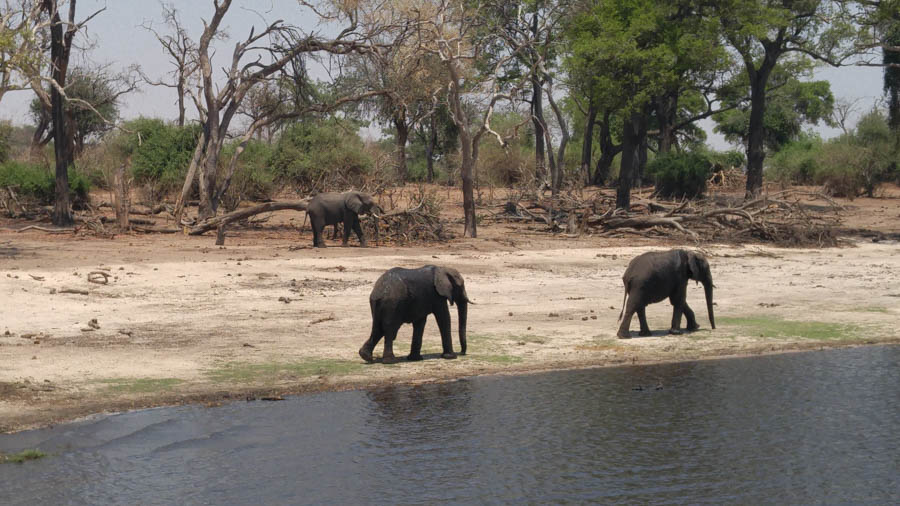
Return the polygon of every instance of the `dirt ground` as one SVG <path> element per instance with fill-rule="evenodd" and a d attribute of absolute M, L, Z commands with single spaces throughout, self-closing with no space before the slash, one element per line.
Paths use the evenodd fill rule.
<path fill-rule="evenodd" d="M 621 340 L 614 337 L 623 294 L 621 276 L 629 260 L 641 252 L 692 243 L 660 243 L 641 238 L 607 239 L 549 234 L 535 225 L 494 223 L 480 227 L 478 239 L 458 239 L 435 245 L 360 247 L 312 249 L 310 229 L 298 232 L 304 213 L 286 212 L 260 228 L 231 230 L 225 247 L 214 246 L 215 234 L 197 237 L 154 234 L 123 234 L 111 238 L 14 230 L 33 223 L 0 221 L 0 431 L 8 432 L 57 423 L 96 413 L 192 402 L 212 404 L 248 398 L 275 398 L 292 393 L 450 380 L 480 374 L 507 374 L 569 368 L 689 360 L 880 343 L 900 343 L 896 322 L 900 311 L 900 249 L 894 238 L 900 230 L 900 192 L 894 186 L 880 198 L 849 201 L 844 226 L 855 234 L 843 248 L 787 249 L 756 245 L 702 245 L 714 273 L 717 329 L 709 330 L 701 286 L 690 285 L 688 296 L 702 329 L 686 336 L 666 335 L 672 310 L 665 302 L 647 308 L 653 337 Z M 356 353 L 371 328 L 368 297 L 373 281 L 390 266 L 416 267 L 431 263 L 456 267 L 464 275 L 470 297 L 468 355 L 452 361 L 439 359 L 440 339 L 434 320 L 429 320 L 424 340 L 426 361 L 393 365 L 365 364 Z M 408 349 L 412 328 L 406 326 L 397 339 L 398 354 Z M 88 283 L 91 271 L 108 272 L 109 284 Z M 448 195 L 447 212 L 454 219 L 456 195 Z M 453 231 L 461 237 L 461 224 L 452 223 Z"/>

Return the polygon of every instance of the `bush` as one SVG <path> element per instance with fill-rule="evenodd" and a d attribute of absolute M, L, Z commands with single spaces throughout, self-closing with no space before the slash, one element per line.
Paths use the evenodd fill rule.
<path fill-rule="evenodd" d="M 19 195 L 35 199 L 39 203 L 43 205 L 49 205 L 53 203 L 55 196 L 55 176 L 50 169 L 42 166 L 11 161 L 0 164 L 0 188 L 12 188 Z M 90 182 L 85 176 L 70 169 L 68 174 L 69 180 L 70 193 L 74 207 L 78 207 L 89 201 Z"/>
<path fill-rule="evenodd" d="M 701 153 L 691 152 L 687 153 L 673 153 L 661 155 L 647 165 L 647 174 L 655 180 L 656 193 L 664 197 L 687 198 L 696 198 L 702 195 L 706 188 L 707 181 L 711 173 L 711 163 L 708 157 Z"/>
<path fill-rule="evenodd" d="M 267 164 L 273 153 L 272 147 L 262 141 L 250 140 L 238 158 L 230 186 L 224 197 L 223 205 L 227 211 L 234 210 L 240 202 L 245 200 L 262 201 L 271 199 L 276 191 L 274 174 Z M 225 147 L 219 159 L 222 169 L 227 169 L 237 145 L 233 143 Z"/>
<path fill-rule="evenodd" d="M 900 160 L 900 154 L 893 134 L 889 129 L 885 116 L 877 110 L 869 113 L 861 118 L 854 131 L 825 143 L 818 159 L 819 168 L 814 177 L 815 182 L 824 186 L 826 191 L 835 196 L 854 198 L 862 194 L 872 197 L 879 184 L 896 176 L 896 169 Z"/>
<path fill-rule="evenodd" d="M 714 151 L 710 151 L 707 155 L 711 163 L 716 166 L 726 169 L 733 168 L 741 168 L 745 166 L 746 158 L 743 152 L 734 150 L 724 151 L 725 152 Z"/>
<path fill-rule="evenodd" d="M 6 162 L 10 158 L 11 148 L 11 138 L 13 129 L 9 121 L 0 121 L 0 163 Z"/>
<path fill-rule="evenodd" d="M 357 126 L 349 121 L 334 119 L 320 121 L 296 123 L 288 127 L 280 137 L 269 160 L 269 164 L 277 180 L 302 188 L 324 190 L 329 186 L 327 179 L 340 180 L 345 187 L 348 181 L 358 180 L 370 170 L 374 162 L 366 152 L 364 144 L 357 134 Z"/>
<path fill-rule="evenodd" d="M 178 188 L 182 185 L 200 134 L 200 126 L 179 127 L 169 124 L 159 119 L 140 118 L 129 122 L 125 125 L 125 133 L 114 141 L 126 156 L 131 156 L 131 170 L 136 182 L 153 188 L 153 193 L 166 193 Z"/>
<path fill-rule="evenodd" d="M 822 141 L 816 137 L 806 137 L 789 143 L 771 157 L 765 174 L 767 178 L 784 183 L 807 184 L 813 183 L 816 175 L 820 170 L 819 161 L 821 157 Z"/>

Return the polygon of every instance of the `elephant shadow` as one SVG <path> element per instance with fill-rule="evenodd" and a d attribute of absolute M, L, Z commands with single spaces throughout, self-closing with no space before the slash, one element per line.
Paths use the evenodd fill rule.
<path fill-rule="evenodd" d="M 670 336 L 687 335 L 710 330 L 701 328 L 693 330 L 688 330 L 683 328 L 680 330 L 681 334 L 671 334 L 668 329 L 656 330 L 650 331 L 650 335 L 644 336 L 639 335 L 639 331 L 630 331 L 630 339 L 649 338 L 656 338 Z"/>
<path fill-rule="evenodd" d="M 436 352 L 434 353 L 421 353 L 422 361 L 436 359 L 442 359 L 441 352 Z M 365 363 L 367 365 L 376 364 L 381 364 L 384 357 L 378 357 L 372 362 Z M 420 361 L 409 361 L 404 357 L 397 357 L 402 359 L 395 363 L 414 363 Z"/>

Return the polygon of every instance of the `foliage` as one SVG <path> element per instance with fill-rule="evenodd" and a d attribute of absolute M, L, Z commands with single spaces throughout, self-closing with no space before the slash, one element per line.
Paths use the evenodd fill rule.
<path fill-rule="evenodd" d="M 243 151 L 238 158 L 233 177 L 223 203 L 228 211 L 235 209 L 242 200 L 263 201 L 271 199 L 276 192 L 275 175 L 267 163 L 272 156 L 273 148 L 267 143 L 256 140 L 249 140 Z M 220 162 L 224 164 L 229 163 L 236 148 L 236 144 L 231 144 L 224 147 Z"/>
<path fill-rule="evenodd" d="M 872 197 L 879 184 L 893 177 L 897 177 L 900 158 L 895 148 L 894 136 L 888 124 L 886 116 L 880 111 L 874 110 L 861 118 L 853 132 L 826 143 L 819 158 L 819 169 L 815 177 L 815 183 L 823 185 L 832 195 L 853 198 L 861 194 Z"/>
<path fill-rule="evenodd" d="M 781 150 L 777 152 L 771 157 L 766 174 L 768 178 L 787 184 L 791 183 L 800 184 L 812 184 L 820 170 L 819 161 L 822 155 L 823 143 L 817 136 L 804 136 L 783 146 Z"/>
<path fill-rule="evenodd" d="M 180 187 L 183 182 L 195 148 L 200 132 L 199 126 L 179 127 L 165 122 L 161 119 L 139 118 L 125 123 L 124 133 L 113 141 L 125 156 L 131 156 L 131 170 L 136 182 L 150 186 L 155 189 L 154 193 L 165 193 Z"/>
<path fill-rule="evenodd" d="M 770 79 L 770 90 L 767 94 L 767 104 L 763 119 L 763 141 L 766 148 L 771 151 L 777 151 L 787 144 L 801 137 L 804 126 L 822 123 L 832 125 L 832 113 L 834 105 L 834 98 L 828 81 L 801 81 L 796 77 L 798 72 L 803 73 L 807 71 L 805 66 L 791 69 L 782 66 L 777 68 Z M 736 107 L 713 117 L 716 123 L 715 131 L 724 135 L 729 142 L 747 144 L 749 132 L 751 106 L 745 99 L 748 94 L 749 83 L 745 74 L 740 74 L 730 88 L 723 105 Z"/>
<path fill-rule="evenodd" d="M 95 112 L 83 104 L 73 100 L 65 103 L 66 114 L 74 120 L 75 128 L 73 135 L 77 151 L 83 149 L 85 142 L 98 137 L 111 129 L 118 118 L 120 92 L 113 82 L 120 77 L 109 76 L 103 69 L 96 70 L 80 68 L 69 69 L 66 79 L 66 93 L 67 97 L 89 103 L 97 111 Z M 44 107 L 40 99 L 36 98 L 30 104 L 30 112 L 35 123 L 41 128 L 45 128 L 47 137 L 52 137 L 53 126 L 50 110 Z"/>
<path fill-rule="evenodd" d="M 11 148 L 11 139 L 13 130 L 10 122 L 6 121 L 0 121 L 0 164 L 6 161 L 10 158 Z"/>
<path fill-rule="evenodd" d="M 733 150 L 720 152 L 716 151 L 709 151 L 707 155 L 714 166 L 718 166 L 724 168 L 742 168 L 746 162 L 746 156 L 742 151 Z"/>
<path fill-rule="evenodd" d="M 701 196 L 706 188 L 706 184 L 711 172 L 711 163 L 708 157 L 698 152 L 673 153 L 663 154 L 648 164 L 647 172 L 655 181 L 656 192 L 661 196 L 668 197 L 682 198 L 686 197 L 692 199 Z"/>
<path fill-rule="evenodd" d="M 269 163 L 277 180 L 303 188 L 324 190 L 325 180 L 330 177 L 354 180 L 367 173 L 373 165 L 373 161 L 364 150 L 364 145 L 357 132 L 358 125 L 350 121 L 333 118 L 327 120 L 294 123 L 285 129 L 275 146 Z"/>
<path fill-rule="evenodd" d="M 43 205 L 49 205 L 54 202 L 55 192 L 55 175 L 47 167 L 14 161 L 8 161 L 0 165 L 0 188 L 13 188 L 17 194 L 33 198 Z M 70 168 L 68 176 L 70 191 L 73 204 L 77 206 L 87 202 L 91 185 L 88 179 Z"/>

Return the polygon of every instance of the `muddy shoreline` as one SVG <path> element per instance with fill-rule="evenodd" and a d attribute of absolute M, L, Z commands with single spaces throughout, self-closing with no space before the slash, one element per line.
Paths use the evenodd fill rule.
<path fill-rule="evenodd" d="M 893 242 L 856 241 L 852 247 L 824 249 L 788 249 L 759 246 L 704 245 L 716 283 L 717 330 L 709 331 L 701 287 L 689 285 L 688 300 L 694 307 L 702 329 L 684 336 L 667 336 L 671 307 L 662 303 L 647 308 L 653 337 L 618 340 L 615 335 L 622 294 L 621 275 L 630 258 L 647 250 L 667 248 L 653 243 L 584 237 L 563 239 L 519 231 L 514 239 L 500 227 L 492 227 L 484 237 L 416 247 L 330 248 L 315 250 L 297 242 L 294 231 L 242 231 L 223 248 L 211 246 L 211 238 L 133 235 L 107 240 L 48 236 L 35 232 L 0 235 L 0 431 L 7 432 L 50 425 L 91 414 L 187 403 L 213 404 L 249 398 L 441 381 L 488 374 L 517 374 L 572 368 L 644 364 L 900 342 L 894 323 L 900 311 L 900 292 L 893 283 L 900 271 L 900 248 Z M 390 266 L 416 267 L 430 263 L 454 266 L 464 275 L 470 297 L 477 303 L 469 313 L 469 354 L 457 360 L 439 360 L 440 337 L 432 319 L 426 327 L 422 363 L 364 364 L 355 353 L 370 329 L 368 294 L 375 279 Z M 395 349 L 405 355 L 412 330 L 402 328 Z M 86 276 L 99 270 L 109 273 L 108 284 L 89 283 Z"/>

